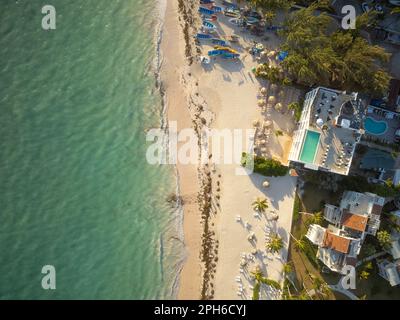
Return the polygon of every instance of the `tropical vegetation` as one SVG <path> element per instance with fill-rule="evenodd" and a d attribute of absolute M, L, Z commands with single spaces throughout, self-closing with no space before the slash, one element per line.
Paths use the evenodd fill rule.
<path fill-rule="evenodd" d="M 390 233 L 386 230 L 381 230 L 377 232 L 377 238 L 382 248 L 387 250 L 391 248 L 392 242 Z"/>
<path fill-rule="evenodd" d="M 267 242 L 266 245 L 267 250 L 273 253 L 277 253 L 278 252 L 282 249 L 284 244 L 282 239 L 278 234 L 274 233 L 275 234 L 272 234 L 270 238 Z"/>
<path fill-rule="evenodd" d="M 260 267 L 258 265 L 255 270 L 251 272 L 251 274 L 254 278 L 256 282 L 254 287 L 253 290 L 253 295 L 252 299 L 255 300 L 259 300 L 259 295 L 261 284 L 265 284 L 278 290 L 282 289 L 281 288 L 280 284 L 276 281 L 271 279 L 266 278 L 263 274 Z"/>
<path fill-rule="evenodd" d="M 242 154 L 241 165 L 244 167 L 249 166 L 253 160 L 254 168 L 254 172 L 261 174 L 265 176 L 284 176 L 288 174 L 289 168 L 283 165 L 279 161 L 272 159 L 267 159 L 263 157 L 256 156 L 252 159 L 251 155 L 244 152 Z"/>
<path fill-rule="evenodd" d="M 356 24 L 357 28 L 353 30 L 336 29 L 333 19 L 324 12 L 318 11 L 322 8 L 326 8 L 326 2 L 315 2 L 307 8 L 301 9 L 290 14 L 284 25 L 283 29 L 280 33 L 284 38 L 282 49 L 288 51 L 289 54 L 281 64 L 283 74 L 278 76 L 274 70 L 273 79 L 283 79 L 286 75 L 294 82 L 309 86 L 320 85 L 357 91 L 363 91 L 372 93 L 376 95 L 386 93 L 390 80 L 390 76 L 383 66 L 389 61 L 390 55 L 382 47 L 371 45 L 359 35 L 359 29 L 371 25 L 373 16 L 365 14 L 358 18 Z M 269 69 L 266 75 L 271 75 Z"/>
<path fill-rule="evenodd" d="M 252 204 L 254 210 L 261 213 L 261 212 L 265 212 L 265 211 L 268 207 L 267 199 L 257 198 Z"/>

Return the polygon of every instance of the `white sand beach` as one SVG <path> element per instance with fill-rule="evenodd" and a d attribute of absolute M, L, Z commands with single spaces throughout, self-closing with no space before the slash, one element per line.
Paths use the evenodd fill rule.
<path fill-rule="evenodd" d="M 218 259 L 207 295 L 217 299 L 251 299 L 252 293 L 248 273 L 258 264 L 266 277 L 280 281 L 282 268 L 287 256 L 296 183 L 296 178 L 290 176 L 273 178 L 258 175 L 244 176 L 236 175 L 236 169 L 240 167 L 235 164 L 218 164 L 212 174 L 213 186 L 213 200 L 221 205 L 210 225 L 218 243 Z M 231 46 L 241 54 L 240 60 L 236 61 L 223 60 L 218 58 L 205 67 L 198 60 L 199 54 L 191 67 L 185 66 L 183 51 L 185 52 L 183 35 L 177 22 L 177 0 L 169 0 L 165 30 L 163 41 L 164 63 L 164 78 L 168 100 L 168 120 L 178 120 L 178 128 L 191 127 L 190 120 L 194 118 L 188 99 L 204 99 L 207 106 L 213 113 L 211 125 L 212 129 L 252 129 L 254 120 L 266 121 L 266 116 L 257 105 L 260 85 L 251 70 L 257 65 L 257 61 L 248 51 L 254 39 L 260 40 L 242 31 L 236 26 L 230 23 L 229 18 L 219 14 L 216 25 L 221 36 L 235 34 L 240 36 L 239 43 Z M 200 259 L 201 245 L 201 229 L 199 208 L 195 200 L 195 194 L 200 189 L 196 184 L 196 168 L 192 166 L 178 165 L 182 196 L 184 200 L 184 225 L 185 243 L 188 250 L 188 257 L 181 274 L 179 299 L 199 299 L 203 283 L 204 266 Z M 278 137 L 272 133 L 266 147 L 269 155 L 286 163 L 291 141 L 291 134 L 294 127 L 294 122 L 291 114 L 277 111 L 270 107 L 267 115 L 272 124 L 272 130 L 280 130 L 284 134 Z M 284 241 L 285 246 L 279 254 L 267 253 L 265 249 L 266 229 L 278 233 Z M 244 294 L 237 295 L 238 284 L 234 278 L 239 275 L 239 266 L 243 253 L 250 256 L 253 249 L 259 249 L 254 262 L 250 262 L 241 275 L 241 282 L 244 288 Z M 268 95 L 276 95 L 276 99 L 286 107 L 289 102 L 297 100 L 297 93 L 274 90 L 268 85 Z M 267 197 L 269 205 L 266 214 L 256 219 L 251 205 L 256 197 Z M 280 294 L 262 287 L 260 298 L 265 299 L 278 299 Z M 273 34 L 269 34 L 266 44 L 268 50 L 274 50 L 279 45 L 277 37 Z M 203 56 L 213 47 L 209 44 L 204 43 L 200 46 Z M 249 232 L 254 232 L 256 241 L 251 244 L 247 239 Z M 278 221 L 274 222 L 270 220 L 272 212 L 279 215 Z M 262 184 L 266 179 L 271 183 L 268 189 L 263 188 Z M 247 230 L 242 223 L 247 221 L 251 227 Z M 238 214 L 243 221 L 239 224 L 235 219 Z"/>

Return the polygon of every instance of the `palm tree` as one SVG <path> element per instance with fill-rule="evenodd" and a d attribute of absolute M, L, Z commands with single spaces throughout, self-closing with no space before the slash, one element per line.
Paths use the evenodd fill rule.
<path fill-rule="evenodd" d="M 312 276 L 313 286 L 314 289 L 318 291 L 318 292 L 322 297 L 323 298 L 327 297 L 332 291 L 331 290 L 326 282 L 320 278 L 315 276 Z"/>
<path fill-rule="evenodd" d="M 251 273 L 254 278 L 256 282 L 256 283 L 253 289 L 253 300 L 258 300 L 259 298 L 259 293 L 261 285 L 261 284 L 265 284 L 278 290 L 282 289 L 281 288 L 280 284 L 276 281 L 265 277 L 262 272 L 261 268 L 258 265 L 255 270 L 251 272 Z"/>
<path fill-rule="evenodd" d="M 291 273 L 293 270 L 291 263 L 285 263 L 283 266 L 283 272 L 285 275 L 285 276 Z"/>
<path fill-rule="evenodd" d="M 272 26 L 273 22 L 274 18 L 275 20 L 276 14 L 276 13 L 270 10 L 265 13 L 264 17 L 267 23 L 271 26 Z"/>
<path fill-rule="evenodd" d="M 275 253 L 279 252 L 283 247 L 283 241 L 281 237 L 278 234 L 274 233 L 266 244 L 266 247 L 270 252 Z"/>
<path fill-rule="evenodd" d="M 391 14 L 400 14 L 400 7 L 399 7 L 392 9 L 390 13 Z"/>
<path fill-rule="evenodd" d="M 322 212 L 318 212 L 318 213 L 313 214 L 311 218 L 308 221 L 309 224 L 316 224 L 321 225 L 323 221 L 323 216 Z"/>
<path fill-rule="evenodd" d="M 304 251 L 306 246 L 306 243 L 302 236 L 300 239 L 295 238 L 291 233 L 289 233 L 291 237 L 292 237 L 294 241 L 294 245 L 297 251 Z"/>
<path fill-rule="evenodd" d="M 256 200 L 252 203 L 253 209 L 260 213 L 265 211 L 268 207 L 267 199 L 256 198 Z"/>
<path fill-rule="evenodd" d="M 292 6 L 293 2 L 294 1 L 284 0 L 250 0 L 251 5 L 255 7 L 256 8 L 263 10 L 271 10 L 275 12 L 278 10 L 287 10 Z"/>
<path fill-rule="evenodd" d="M 361 280 L 362 279 L 367 280 L 369 277 L 370 273 L 368 271 L 364 270 L 362 271 L 361 272 L 359 276 Z"/>
<path fill-rule="evenodd" d="M 339 30 L 332 33 L 330 29 L 334 19 L 323 13 L 316 15 L 315 11 L 321 7 L 321 3 L 313 3 L 307 8 L 294 11 L 285 22 L 285 27 L 280 34 L 285 38 L 281 49 L 288 51 L 289 55 L 281 64 L 282 69 L 290 78 L 298 83 L 309 85 L 317 84 L 353 90 L 370 92 L 376 95 L 380 95 L 386 92 L 389 86 L 390 74 L 381 67 L 389 60 L 390 56 L 382 47 L 370 44 L 355 31 L 351 30 Z M 357 18 L 357 26 L 370 25 L 374 14 L 364 14 Z"/>
<path fill-rule="evenodd" d="M 391 248 L 392 244 L 392 241 L 390 233 L 386 230 L 382 230 L 377 232 L 377 238 L 382 248 L 387 250 Z"/>

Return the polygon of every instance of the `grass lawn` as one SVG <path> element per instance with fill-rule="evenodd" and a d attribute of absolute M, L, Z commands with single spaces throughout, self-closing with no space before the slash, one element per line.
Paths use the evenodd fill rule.
<path fill-rule="evenodd" d="M 313 289 L 313 280 L 310 275 L 325 280 L 328 284 L 337 283 L 339 276 L 336 281 L 331 281 L 332 274 L 327 275 L 320 272 L 319 264 L 315 256 L 316 254 L 316 248 L 306 240 L 307 243 L 305 252 L 297 250 L 294 245 L 294 241 L 290 241 L 289 254 L 289 261 L 293 267 L 293 271 L 294 277 L 293 281 L 298 293 L 303 287 L 309 291 Z M 306 221 L 310 216 L 299 214 L 294 211 L 294 219 L 292 227 L 292 233 L 295 238 L 299 239 L 306 233 L 307 229 Z M 297 198 L 295 204 L 295 210 L 303 211 L 303 206 L 299 198 Z M 324 299 L 335 300 L 343 297 L 336 297 L 334 293 L 330 292 Z M 295 294 L 295 290 L 292 288 L 290 293 Z M 312 299 L 321 299 L 321 296 L 317 296 Z M 329 279 L 326 278 L 330 275 Z"/>
<path fill-rule="evenodd" d="M 371 300 L 400 300 L 400 289 L 397 287 L 391 287 L 389 283 L 378 274 L 378 268 L 375 261 L 373 263 L 374 269 L 370 271 L 370 275 L 367 280 L 361 279 L 357 279 L 356 286 L 357 290 L 353 290 L 353 293 L 360 297 L 366 295 L 366 299 Z M 363 269 L 361 267 L 357 269 L 357 274 Z"/>

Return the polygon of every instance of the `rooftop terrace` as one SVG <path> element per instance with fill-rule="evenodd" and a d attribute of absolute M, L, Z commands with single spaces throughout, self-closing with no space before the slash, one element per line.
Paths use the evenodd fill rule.
<path fill-rule="evenodd" d="M 316 170 L 323 170 L 345 175 L 348 174 L 356 144 L 359 142 L 363 132 L 362 128 L 363 124 L 365 111 L 364 106 L 361 101 L 357 98 L 357 94 L 350 94 L 330 89 L 319 87 L 307 93 L 302 115 L 299 125 L 299 129 L 295 132 L 293 145 L 289 159 L 293 161 L 305 163 L 305 167 Z M 313 143 L 309 144 L 308 132 L 315 132 L 319 134 L 319 139 L 315 147 Z M 303 156 L 305 152 L 312 154 L 312 157 Z M 309 152 L 310 148 L 314 149 Z"/>

